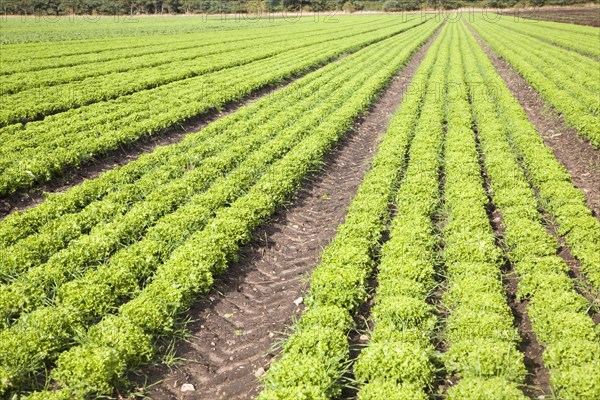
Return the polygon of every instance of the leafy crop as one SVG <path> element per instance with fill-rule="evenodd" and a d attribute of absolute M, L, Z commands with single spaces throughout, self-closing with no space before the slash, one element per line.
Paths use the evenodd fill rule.
<path fill-rule="evenodd" d="M 600 381 L 597 374 L 590 372 L 598 369 L 600 362 L 600 340 L 597 328 L 587 312 L 587 301 L 576 292 L 573 282 L 567 274 L 568 268 L 563 259 L 555 255 L 558 244 L 555 238 L 549 235 L 541 222 L 534 191 L 530 186 L 525 174 L 518 162 L 509 140 L 511 128 L 503 123 L 501 110 L 507 110 L 507 93 L 500 97 L 480 95 L 473 97 L 473 110 L 477 123 L 486 171 L 489 176 L 494 203 L 502 215 L 505 228 L 504 239 L 508 249 L 508 257 L 513 264 L 519 279 L 518 294 L 521 299 L 529 299 L 527 310 L 535 333 L 539 341 L 545 346 L 544 357 L 545 366 L 550 370 L 550 380 L 559 397 L 567 399 L 594 399 L 600 397 Z M 466 73 L 490 86 L 496 80 L 488 79 L 497 75 L 484 53 L 472 38 L 469 42 L 470 55 Z M 521 148 L 525 155 L 531 148 Z"/>
<path fill-rule="evenodd" d="M 476 20 L 472 25 L 481 36 L 495 51 L 512 65 L 542 96 L 548 103 L 564 116 L 566 122 L 575 127 L 580 135 L 588 139 L 595 147 L 600 148 L 600 125 L 599 121 L 600 101 L 597 94 L 600 80 L 600 73 L 597 62 L 586 57 L 556 47 L 534 38 L 512 32 L 501 25 L 487 23 L 482 20 Z"/>
<path fill-rule="evenodd" d="M 452 24 L 448 23 L 439 39 L 439 52 L 434 57 L 432 70 L 426 84 L 422 107 L 408 155 L 408 165 L 395 199 L 396 211 L 390 230 L 390 239 L 382 248 L 377 277 L 378 281 L 377 295 L 371 312 L 374 329 L 368 345 L 363 349 L 354 366 L 354 374 L 358 382 L 363 386 L 359 392 L 359 398 L 386 398 L 393 395 L 396 390 L 403 391 L 408 398 L 424 398 L 427 389 L 432 389 L 436 366 L 434 362 L 434 350 L 431 342 L 437 319 L 427 299 L 435 286 L 435 260 L 437 237 L 434 231 L 432 218 L 439 206 L 439 197 L 441 157 L 444 138 L 444 110 L 447 91 L 447 66 L 455 36 Z M 375 395 L 377 387 L 390 387 Z"/>
<path fill-rule="evenodd" d="M 366 46 L 413 28 L 422 22 L 418 21 L 410 24 L 395 24 L 391 27 L 341 39 L 333 46 L 327 41 L 305 46 L 293 51 L 282 51 L 272 56 L 233 68 L 217 71 L 211 74 L 180 80 L 151 89 L 137 92 L 111 100 L 69 110 L 46 118 L 42 121 L 28 123 L 19 131 L 13 126 L 6 127 L 11 131 L 11 138 L 0 149 L 2 171 L 0 175 L 0 194 L 9 194 L 20 188 L 28 188 L 38 183 L 47 181 L 61 174 L 66 167 L 76 167 L 98 155 L 169 128 L 173 125 L 245 97 L 256 90 L 276 84 L 287 78 L 302 74 L 343 54 L 352 53 Z"/>
<path fill-rule="evenodd" d="M 265 389 L 259 396 L 260 400 L 289 398 L 290 393 L 311 398 L 334 398 L 340 391 L 339 378 L 343 371 L 349 355 L 349 347 L 346 335 L 352 326 L 351 315 L 366 298 L 366 281 L 372 270 L 375 256 L 389 217 L 389 204 L 393 199 L 395 189 L 402 177 L 409 146 L 414 135 L 414 129 L 420 114 L 425 90 L 420 90 L 405 97 L 379 147 L 371 169 L 367 174 L 351 204 L 344 224 L 339 227 L 336 237 L 323 253 L 321 263 L 311 275 L 311 290 L 307 299 L 309 310 L 304 313 L 297 326 L 293 335 L 285 345 L 282 358 L 272 365 L 265 379 Z M 413 83 L 422 89 L 427 83 L 443 40 L 439 38 L 434 44 L 413 78 Z M 311 366 L 317 373 L 307 374 L 299 365 Z M 318 346 L 328 350 L 315 354 L 311 349 Z M 330 342 L 329 337 L 340 338 Z M 328 335 L 321 335 L 325 329 Z"/>
<path fill-rule="evenodd" d="M 443 358 L 447 371 L 463 378 L 447 392 L 449 398 L 472 398 L 486 398 L 485 393 L 492 387 L 502 387 L 503 398 L 525 399 L 516 385 L 523 383 L 526 373 L 522 353 L 518 350 L 519 336 L 514 326 L 511 311 L 506 302 L 506 296 L 500 273 L 501 252 L 496 246 L 495 239 L 486 210 L 488 200 L 484 187 L 472 119 L 469 98 L 476 100 L 465 78 L 465 67 L 469 54 L 465 54 L 467 35 L 464 25 L 460 24 L 457 28 L 457 39 L 452 50 L 453 58 L 450 63 L 448 78 L 453 84 L 453 94 L 447 101 L 447 128 L 444 158 L 444 198 L 447 211 L 447 221 L 444 227 L 444 257 L 448 287 L 443 301 L 449 311 L 445 335 L 449 348 Z"/>
<path fill-rule="evenodd" d="M 238 247 L 249 239 L 251 232 L 294 192 L 303 177 L 320 163 L 324 155 L 341 137 L 359 114 L 365 110 L 388 80 L 436 27 L 430 23 L 406 35 L 399 35 L 372 46 L 324 69 L 323 81 L 332 80 L 314 99 L 303 103 L 292 89 L 285 90 L 275 99 L 286 102 L 286 95 L 293 96 L 300 105 L 314 105 L 306 112 L 298 109 L 299 119 L 279 133 L 271 143 L 244 160 L 223 182 L 232 186 L 224 192 L 225 186 L 213 185 L 203 194 L 197 194 L 208 203 L 197 202 L 182 215 L 202 216 L 189 233 L 179 230 L 182 235 L 172 237 L 179 245 L 169 254 L 162 254 L 139 270 L 141 259 L 120 258 L 118 253 L 108 262 L 121 261 L 107 268 L 102 267 L 63 287 L 54 306 L 41 308 L 22 316 L 17 323 L 3 333 L 7 343 L 11 340 L 11 348 L 3 347 L 0 353 L 8 380 L 5 384 L 9 387 L 23 379 L 21 350 L 28 350 L 35 339 L 33 327 L 53 319 L 58 330 L 49 340 L 37 342 L 46 353 L 31 354 L 25 365 L 31 366 L 40 354 L 46 354 L 49 361 L 58 357 L 52 376 L 70 393 L 82 394 L 107 393 L 124 375 L 127 370 L 148 359 L 153 352 L 151 344 L 154 336 L 168 335 L 178 315 L 188 307 L 194 297 L 210 289 L 214 275 L 219 274 L 236 255 Z M 146 236 L 153 241 L 146 242 L 129 256 L 146 255 L 151 247 L 170 249 L 174 243 L 156 243 L 157 239 L 165 237 L 161 234 Z M 85 333 L 77 333 L 82 344 L 62 353 L 71 343 L 65 339 L 100 316 L 104 318 Z M 133 298 L 119 307 L 117 316 L 103 316 L 122 301 L 119 295 Z M 171 220 L 162 227 L 169 228 L 179 221 L 182 230 L 189 219 Z M 142 288 L 135 287 L 138 280 L 147 278 L 153 272 L 152 279 Z M 77 321 L 66 321 L 63 316 L 66 312 Z M 278 107 L 276 100 L 266 99 L 271 107 Z M 274 127 L 270 126 L 263 134 L 270 135 Z M 310 84 L 312 74 L 304 79 Z M 245 175 L 254 180 L 243 181 Z M 50 395 L 62 396 L 62 391 Z M 282 115 L 290 109 L 282 108 Z"/>

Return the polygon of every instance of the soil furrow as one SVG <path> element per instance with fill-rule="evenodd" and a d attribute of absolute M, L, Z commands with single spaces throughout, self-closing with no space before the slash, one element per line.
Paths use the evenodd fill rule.
<path fill-rule="evenodd" d="M 557 159 L 567 170 L 573 179 L 574 186 L 582 190 L 586 197 L 588 205 L 592 210 L 597 218 L 600 218 L 600 151 L 596 150 L 590 143 L 577 135 L 576 129 L 567 126 L 560 115 L 548 105 L 534 89 L 504 60 L 493 51 L 477 34 L 470 26 L 469 28 L 478 42 L 501 76 L 513 95 L 519 102 L 525 111 L 529 120 L 541 135 L 546 145 L 552 149 Z"/>
<path fill-rule="evenodd" d="M 415 54 L 403 70 L 395 77 L 379 99 L 348 135 L 326 159 L 322 171 L 309 178 L 288 207 L 277 212 L 271 221 L 256 232 L 253 241 L 242 249 L 240 260 L 232 265 L 218 280 L 207 300 L 195 305 L 188 313 L 193 322 L 187 325 L 192 337 L 177 346 L 177 356 L 194 362 L 183 362 L 170 372 L 166 366 L 154 366 L 146 370 L 148 382 L 163 381 L 149 388 L 147 395 L 154 399 L 199 398 L 199 392 L 202 399 L 247 399 L 259 394 L 258 378 L 264 373 L 274 355 L 273 349 L 289 334 L 289 326 L 299 317 L 302 310 L 301 298 L 307 287 L 308 275 L 317 264 L 322 250 L 334 236 L 368 168 L 379 140 L 401 100 L 415 71 L 432 42 L 433 38 Z M 195 392 L 181 392 L 181 386 L 186 383 L 194 385 Z M 224 319 L 232 324 L 223 324 Z"/>
<path fill-rule="evenodd" d="M 144 136 L 129 145 L 122 145 L 117 149 L 105 153 L 77 168 L 70 168 L 65 171 L 62 176 L 47 183 L 37 186 L 32 189 L 20 190 L 5 198 L 0 198 L 0 220 L 14 212 L 26 210 L 43 202 L 45 198 L 44 193 L 60 193 L 87 180 L 94 179 L 103 173 L 133 161 L 145 154 L 150 153 L 159 147 L 177 143 L 181 141 L 187 134 L 199 131 L 210 123 L 235 112 L 240 108 L 260 98 L 279 90 L 292 83 L 296 79 L 290 79 L 280 86 L 263 88 L 244 100 L 225 105 L 221 110 L 213 109 L 186 122 L 177 124 L 161 132 L 157 132 L 149 136 Z"/>
<path fill-rule="evenodd" d="M 588 313 L 597 325 L 600 323 L 600 293 L 594 289 L 585 276 L 581 271 L 581 263 L 573 256 L 565 239 L 558 234 L 556 224 L 548 213 L 542 212 L 544 223 L 547 233 L 556 238 L 560 247 L 557 253 L 558 256 L 561 257 L 569 268 L 569 275 L 574 282 L 574 287 L 578 294 L 582 296 L 590 303 L 590 307 Z"/>
<path fill-rule="evenodd" d="M 518 278 L 512 265 L 505 256 L 502 268 L 502 280 L 506 292 L 508 305 L 512 312 L 515 326 L 520 334 L 521 340 L 518 350 L 523 353 L 525 366 L 528 372 L 523 390 L 524 394 L 531 398 L 543 398 L 551 394 L 550 379 L 549 374 L 543 363 L 543 353 L 544 349 L 537 339 L 527 312 L 528 300 L 521 300 L 517 298 L 518 284 Z M 488 196 L 487 212 L 494 234 L 497 247 L 505 250 L 503 218 L 501 214 L 494 204 L 493 200 L 490 182 L 484 164 L 484 156 L 480 149 L 479 138 L 476 130 L 476 139 L 480 155 L 480 163 L 484 181 L 484 187 Z"/>

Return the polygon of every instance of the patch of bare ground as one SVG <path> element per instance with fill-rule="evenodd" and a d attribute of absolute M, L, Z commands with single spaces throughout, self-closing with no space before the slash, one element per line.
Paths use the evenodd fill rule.
<path fill-rule="evenodd" d="M 567 126 L 560 115 L 548 106 L 536 91 L 504 60 L 499 56 L 471 29 L 478 42 L 501 76 L 514 96 L 518 100 L 525 111 L 530 121 L 541 135 L 546 145 L 552 149 L 556 157 L 567 170 L 572 177 L 574 186 L 582 190 L 586 197 L 588 205 L 596 217 L 600 217 L 600 151 L 596 150 L 589 142 L 578 136 L 575 129 Z"/>
<path fill-rule="evenodd" d="M 355 326 L 348 336 L 350 347 L 350 352 L 349 359 L 353 362 L 358 358 L 362 350 L 368 346 L 370 335 L 374 328 L 374 324 L 371 318 L 371 310 L 375 303 L 376 289 L 377 287 L 376 270 L 368 281 L 369 289 L 369 298 L 359 308 L 357 312 L 353 317 L 354 318 Z M 355 383 L 355 378 L 352 366 L 346 372 L 342 378 L 343 386 L 342 392 L 340 398 L 347 399 L 354 399 L 357 397 L 359 388 Z M 388 240 L 389 232 L 387 232 L 382 239 L 383 243 Z"/>
<path fill-rule="evenodd" d="M 524 394 L 531 398 L 545 398 L 552 395 L 549 374 L 543 363 L 543 355 L 544 349 L 542 345 L 538 342 L 537 337 L 532 330 L 532 325 L 527 312 L 528 300 L 518 300 L 516 296 L 518 284 L 518 280 L 514 271 L 510 263 L 506 262 L 503 268 L 503 282 L 507 292 L 508 304 L 511 309 L 514 319 L 514 323 L 520 333 L 521 339 L 519 349 L 524 355 L 524 361 L 528 374 L 525 381 L 525 385 L 522 387 Z"/>
<path fill-rule="evenodd" d="M 436 327 L 435 337 L 433 339 L 433 344 L 438 356 L 436 368 L 437 368 L 434 384 L 435 392 L 431 394 L 433 399 L 441 399 L 445 398 L 448 390 L 460 381 L 460 377 L 446 372 L 444 367 L 442 357 L 449 349 L 449 343 L 445 340 L 446 334 L 446 322 L 450 314 L 450 311 L 443 302 L 443 298 L 448 289 L 448 283 L 445 278 L 445 271 L 439 269 L 437 279 L 437 286 L 427 301 L 434 307 L 434 311 L 438 319 Z M 442 247 L 439 252 L 443 252 Z"/>
<path fill-rule="evenodd" d="M 524 363 L 528 373 L 524 384 L 522 388 L 525 395 L 531 398 L 543 398 L 552 394 L 549 374 L 543 363 L 543 356 L 544 348 L 538 341 L 536 336 L 532 329 L 532 325 L 527 312 L 528 300 L 521 300 L 517 298 L 518 286 L 518 278 L 513 266 L 505 257 L 502 267 L 502 279 L 507 297 L 507 303 L 512 313 L 515 325 L 521 338 L 519 345 L 519 350 L 524 356 Z M 497 247 L 502 249 L 506 248 L 504 244 L 504 228 L 502 215 L 493 202 L 490 182 L 484 164 L 484 156 L 480 149 L 480 162 L 485 189 L 488 196 L 487 212 L 493 231 Z M 479 148 L 479 137 L 476 133 L 477 144 Z"/>
<path fill-rule="evenodd" d="M 289 325 L 300 316 L 303 306 L 299 304 L 307 286 L 307 276 L 317 264 L 322 250 L 334 236 L 338 225 L 343 222 L 347 209 L 368 168 L 378 142 L 403 96 L 414 73 L 432 42 L 433 37 L 415 55 L 403 70 L 391 82 L 380 98 L 326 159 L 321 172 L 310 177 L 288 207 L 278 211 L 271 221 L 255 232 L 255 239 L 241 250 L 241 260 L 232 265 L 217 281 L 214 289 L 205 301 L 193 306 L 187 315 L 194 321 L 187 326 L 192 336 L 176 345 L 176 356 L 184 360 L 171 370 L 163 365 L 149 367 L 145 372 L 148 386 L 146 395 L 154 399 L 249 399 L 259 393 L 259 379 L 265 372 L 274 356 L 273 346 L 289 334 Z M 183 383 L 194 384 L 194 392 L 181 392 Z"/>
<path fill-rule="evenodd" d="M 595 5 L 591 7 L 582 7 L 568 8 L 564 7 L 554 8 L 522 8 L 500 11 L 501 14 L 514 17 L 519 19 L 540 20 L 567 23 L 600 27 L 600 8 Z"/>
<path fill-rule="evenodd" d="M 446 338 L 446 322 L 450 314 L 451 310 L 447 308 L 443 300 L 449 288 L 449 283 L 447 279 L 447 271 L 444 263 L 443 256 L 445 248 L 444 235 L 444 231 L 448 222 L 448 215 L 445 200 L 444 193 L 446 182 L 445 168 L 441 167 L 438 172 L 439 192 L 440 203 L 433 217 L 433 223 L 435 232 L 438 238 L 437 248 L 436 273 L 435 277 L 437 285 L 427 300 L 432 305 L 437 318 L 435 335 L 432 341 L 435 349 L 439 355 L 437 368 L 434 385 L 436 392 L 432 394 L 434 398 L 445 398 L 448 390 L 462 379 L 458 376 L 447 372 L 444 367 L 442 357 L 449 349 L 449 344 Z M 442 147 L 442 154 L 446 153 L 445 138 Z M 445 122 L 443 127 L 445 136 L 447 133 L 447 122 Z"/>

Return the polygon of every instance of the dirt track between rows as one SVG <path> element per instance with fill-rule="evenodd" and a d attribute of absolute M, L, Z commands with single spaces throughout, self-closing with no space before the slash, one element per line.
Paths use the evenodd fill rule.
<path fill-rule="evenodd" d="M 348 207 L 369 166 L 377 145 L 398 105 L 400 104 L 413 75 L 433 40 L 433 37 L 415 55 L 407 65 L 394 79 L 381 97 L 348 135 L 328 157 L 321 171 L 308 180 L 287 208 L 279 211 L 270 222 L 256 232 L 254 241 L 242 249 L 240 261 L 232 265 L 216 284 L 208 299 L 194 306 L 188 315 L 194 322 L 188 326 L 192 337 L 177 346 L 177 356 L 186 360 L 170 371 L 165 367 L 153 367 L 147 371 L 149 382 L 163 381 L 149 388 L 147 395 L 153 399 L 248 399 L 258 394 L 260 377 L 268 367 L 276 352 L 269 350 L 289 332 L 288 326 L 301 314 L 303 306 L 297 302 L 306 290 L 309 273 L 316 267 L 322 250 L 334 236 L 338 225 L 343 222 Z M 181 388 L 186 383 L 194 385 L 195 391 L 182 393 Z"/>
<path fill-rule="evenodd" d="M 597 218 L 600 218 L 600 151 L 596 150 L 590 143 L 578 136 L 576 130 L 566 125 L 560 115 L 548 106 L 538 93 L 503 59 L 491 50 L 477 35 L 476 37 L 479 43 L 514 96 L 519 102 L 525 111 L 529 120 L 541 135 L 546 145 L 552 149 L 557 159 L 567 170 L 572 177 L 574 186 L 582 190 L 587 199 L 588 205 L 592 210 Z"/>

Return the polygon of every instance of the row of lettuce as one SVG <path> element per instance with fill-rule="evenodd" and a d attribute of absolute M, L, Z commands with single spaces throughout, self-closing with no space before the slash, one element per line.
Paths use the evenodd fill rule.
<path fill-rule="evenodd" d="M 569 276 L 569 268 L 561 257 L 556 255 L 558 244 L 556 238 L 548 234 L 538 211 L 539 206 L 558 216 L 562 207 L 572 209 L 566 219 L 577 220 L 592 237 L 599 238 L 600 226 L 585 207 L 582 194 L 570 185 L 567 174 L 542 141 L 520 106 L 504 85 L 492 96 L 479 96 L 480 100 L 473 103 L 473 110 L 478 126 L 485 167 L 489 176 L 494 203 L 502 215 L 505 230 L 504 237 L 507 253 L 519 280 L 517 297 L 528 300 L 527 309 L 536 338 L 545 348 L 543 356 L 544 364 L 549 370 L 551 383 L 558 397 L 568 399 L 593 399 L 600 396 L 600 380 L 595 372 L 600 366 L 600 339 L 597 327 L 589 314 L 589 302 L 577 292 L 573 281 Z M 471 62 L 467 63 L 468 71 L 490 87 L 498 78 L 493 66 L 472 37 L 468 42 L 472 53 Z M 592 262 L 586 270 L 591 282 L 597 286 L 597 272 L 600 253 L 596 245 L 586 249 Z M 530 184 L 540 192 L 538 199 Z"/>
<path fill-rule="evenodd" d="M 591 142 L 596 148 L 600 148 L 600 99 L 597 95 L 600 91 L 600 68 L 597 60 L 555 46 L 521 31 L 524 27 L 507 26 L 506 23 L 490 23 L 482 19 L 476 19 L 472 26 L 486 43 L 522 75 L 531 86 L 555 109 L 560 113 L 568 124 L 576 128 L 579 134 Z"/>
<path fill-rule="evenodd" d="M 596 290 L 600 289 L 600 222 L 593 215 L 587 204 L 584 194 L 579 190 L 573 187 L 570 175 L 554 156 L 551 150 L 545 146 L 540 136 L 536 132 L 534 127 L 528 123 L 525 112 L 519 104 L 513 101 L 510 107 L 501 111 L 505 122 L 510 124 L 513 144 L 527 170 L 527 177 L 536 188 L 544 209 L 549 213 L 558 226 L 559 234 L 565 238 L 573 254 L 581 263 L 582 270 L 588 278 L 590 283 Z M 493 85 L 499 96 L 508 96 L 505 85 L 496 74 L 488 74 L 488 86 Z M 593 116 L 595 129 L 600 127 L 598 116 Z M 596 86 L 591 89 L 597 93 L 600 91 L 600 85 L 596 81 Z M 595 75 L 600 74 L 600 70 L 596 62 Z M 566 68 L 562 63 L 555 64 L 558 68 Z M 584 69 L 583 74 L 591 73 Z M 596 102 L 600 101 L 596 93 Z M 588 86 L 585 82 L 582 86 Z M 574 70 L 579 68 L 570 68 Z"/>
<path fill-rule="evenodd" d="M 158 54 L 152 54 L 103 63 L 89 63 L 74 67 L 16 74 L 0 78 L 0 82 L 3 107 L 0 113 L 0 124 L 7 125 L 29 120 L 38 119 L 74 108 L 106 101 L 137 92 L 239 66 L 275 56 L 282 53 L 289 53 L 300 50 L 308 46 L 338 41 L 376 31 L 382 32 L 387 28 L 400 26 L 396 21 L 385 24 L 370 24 L 331 29 L 327 31 L 287 32 L 273 32 L 273 36 L 247 41 L 230 41 L 210 46 L 195 46 L 176 52 L 163 51 Z"/>
<path fill-rule="evenodd" d="M 493 22 L 516 31 L 570 50 L 579 52 L 596 60 L 600 59 L 600 48 L 598 45 L 598 39 L 599 33 L 598 28 L 581 26 L 575 26 L 567 24 L 562 24 L 523 20 L 517 21 L 506 18 L 499 18 Z"/>
<path fill-rule="evenodd" d="M 367 289 L 368 279 L 372 273 L 382 237 L 390 217 L 389 206 L 394 199 L 396 190 L 406 168 L 406 159 L 412 142 L 417 141 L 414 131 L 421 119 L 426 120 L 424 97 L 428 88 L 430 101 L 437 95 L 434 81 L 441 82 L 445 70 L 444 61 L 448 56 L 448 49 L 444 39 L 447 35 L 447 28 L 442 28 L 438 39 L 434 42 L 414 76 L 412 84 L 420 89 L 405 95 L 400 107 L 380 145 L 371 170 L 366 176 L 349 208 L 344 224 L 339 227 L 337 235 L 322 255 L 322 261 L 313 273 L 310 281 L 311 289 L 307 299 L 309 310 L 305 312 L 284 348 L 283 357 L 271 366 L 265 380 L 265 389 L 259 396 L 260 400 L 273 399 L 302 398 L 326 399 L 334 398 L 341 393 L 340 376 L 344 373 L 350 351 L 347 336 L 353 325 L 352 316 L 368 297 Z M 394 358 L 382 359 L 381 354 L 373 362 L 384 362 L 386 367 L 393 367 Z M 364 360 L 364 377 L 368 378 L 374 365 L 369 365 L 369 360 Z M 385 383 L 372 384 L 373 390 L 385 390 Z M 409 370 L 419 374 L 424 372 L 417 367 Z M 426 132 L 422 132 L 420 140 L 426 140 Z M 394 390 L 393 386 L 387 388 L 388 395 Z M 373 358 L 378 356 L 374 350 Z"/>
<path fill-rule="evenodd" d="M 463 24 L 454 28 L 458 31 L 453 52 L 455 60 L 450 65 L 449 80 L 456 83 L 451 89 L 446 116 L 447 124 L 444 158 L 444 195 L 443 258 L 446 281 L 443 303 L 448 311 L 444 335 L 448 348 L 445 358 L 447 372 L 463 378 L 450 389 L 448 398 L 465 399 L 489 398 L 526 399 L 518 387 L 525 382 L 526 372 L 523 353 L 519 350 L 520 336 L 514 325 L 513 315 L 507 303 L 507 297 L 502 278 L 502 252 L 498 249 L 488 213 L 490 202 L 485 190 L 479 151 L 474 130 L 475 122 L 479 135 L 484 127 L 472 116 L 471 105 L 486 100 L 471 91 L 472 70 L 467 69 L 474 59 L 469 50 L 467 33 Z"/>
<path fill-rule="evenodd" d="M 368 297 L 367 283 L 379 258 L 377 293 L 371 319 L 375 327 L 354 368 L 361 399 L 428 398 L 440 369 L 462 379 L 447 392 L 450 398 L 520 398 L 526 370 L 500 276 L 501 257 L 485 210 L 490 206 L 482 182 L 482 165 L 489 180 L 491 200 L 503 218 L 505 249 L 519 279 L 518 297 L 527 300 L 534 333 L 545 348 L 544 359 L 554 389 L 561 399 L 593 399 L 600 396 L 600 383 L 594 373 L 600 366 L 600 337 L 588 313 L 589 303 L 576 291 L 564 261 L 556 256 L 557 240 L 546 232 L 537 208 L 547 211 L 559 226 L 590 285 L 600 287 L 600 225 L 587 207 L 583 194 L 572 186 L 569 175 L 548 149 L 473 37 L 462 24 L 447 24 L 423 61 L 405 98 L 353 203 L 347 217 L 311 279 L 308 309 L 285 347 L 283 357 L 269 369 L 261 399 L 332 398 L 341 394 L 340 376 L 347 370 L 350 348 L 347 336 L 353 325 L 352 316 Z M 110 394 L 130 369 L 153 358 L 155 338 L 170 334 L 180 313 L 212 285 L 213 276 L 223 271 L 249 236 L 297 187 L 403 64 L 437 27 L 430 22 L 382 41 L 311 74 L 283 90 L 214 123 L 175 146 L 169 146 L 55 197 L 27 212 L 11 216 L 0 224 L 1 267 L 0 308 L 3 318 L 0 336 L 0 391 L 19 391 L 36 375 L 48 369 L 60 390 L 35 393 L 30 398 L 68 398 Z M 442 305 L 448 311 L 443 339 L 448 351 L 440 357 L 432 344 L 440 326 L 432 295 L 444 276 Z M 393 201 L 397 209 L 388 243 L 379 245 L 390 218 L 389 204 Z M 441 228 L 435 224 L 442 214 L 447 219 Z"/>
<path fill-rule="evenodd" d="M 346 132 L 358 116 L 366 110 L 389 80 L 437 28 L 437 24 L 430 22 L 400 35 L 395 35 L 308 75 L 286 88 L 220 120 L 175 146 L 181 157 L 148 156 L 123 168 L 141 179 L 112 189 L 125 191 L 137 182 L 150 183 L 135 166 L 151 174 L 174 160 L 162 173 L 168 173 L 184 164 L 183 155 L 188 154 L 187 172 L 175 184 L 166 183 L 111 223 L 103 223 L 67 245 L 44 262 L 39 262 L 2 287 L 3 308 L 10 314 L 0 335 L 0 387 L 4 393 L 20 392 L 36 374 L 55 366 L 50 375 L 60 389 L 33 393 L 30 398 L 68 398 L 110 394 L 130 369 L 152 358 L 156 338 L 170 334 L 179 316 L 197 296 L 211 288 L 214 275 L 222 272 L 236 255 L 239 246 L 248 240 L 253 230 L 269 216 L 295 191 L 305 175 L 319 166 L 325 154 Z M 109 188 L 89 182 L 87 190 L 76 188 L 51 200 L 42 215 L 35 209 L 8 219 L 5 242 L 17 247 L 29 237 L 44 235 L 44 222 L 71 217 L 79 211 L 112 198 Z M 208 140 L 217 130 L 224 136 L 212 156 L 203 153 L 211 147 Z M 116 172 L 111 172 L 112 179 L 132 179 Z M 37 220 L 37 226 L 28 231 L 26 221 Z M 158 163 L 154 168 L 147 166 L 152 159 Z M 190 162 L 197 162 L 197 168 L 189 170 Z M 111 233 L 126 241 L 112 240 Z M 121 227 L 120 221 L 129 221 L 129 225 Z M 16 293 L 24 299 L 15 301 Z M 170 147 L 157 152 L 170 152 Z M 103 245 L 113 243 L 110 250 Z M 233 135 L 226 144 L 226 135 Z M 170 191 L 173 197 L 163 198 Z"/>
<path fill-rule="evenodd" d="M 17 86 L 16 76 L 30 77 L 36 86 L 53 84 L 69 81 L 62 77 L 63 73 L 70 75 L 69 78 L 75 80 L 112 72 L 120 72 L 129 69 L 162 64 L 166 62 L 163 55 L 170 55 L 174 61 L 189 59 L 186 55 L 194 56 L 235 45 L 243 47 L 249 42 L 266 40 L 273 36 L 279 36 L 286 32 L 303 36 L 309 33 L 321 34 L 334 31 L 323 24 L 315 26 L 315 24 L 299 23 L 292 26 L 273 25 L 267 29 L 263 26 L 258 26 L 251 29 L 230 30 L 226 35 L 219 33 L 187 34 L 162 36 L 150 39 L 142 37 L 124 39 L 117 41 L 92 42 L 88 41 L 71 43 L 68 50 L 62 49 L 58 43 L 33 51 L 27 51 L 17 45 L 18 50 L 6 46 L 3 55 L 3 62 L 0 68 L 1 82 L 11 82 Z M 356 26 L 373 24 L 374 20 L 368 18 L 364 21 L 342 20 L 338 26 L 347 29 L 351 23 Z M 15 92 L 21 90 L 22 86 L 16 87 L 2 88 L 2 93 Z M 31 81 L 21 82 L 24 88 L 31 86 Z M 51 71 L 58 72 L 57 76 L 51 76 Z M 131 63 L 128 69 L 126 63 Z"/>
<path fill-rule="evenodd" d="M 42 58 L 60 57 L 88 53 L 97 53 L 128 48 L 146 47 L 164 45 L 174 39 L 180 39 L 184 37 L 219 40 L 226 36 L 243 31 L 250 35 L 275 29 L 303 25 L 307 27 L 329 29 L 331 25 L 352 24 L 359 24 L 368 19 L 381 21 L 398 19 L 398 15 L 348 15 L 332 12 L 320 12 L 311 14 L 282 11 L 244 14 L 236 14 L 171 16 L 163 14 L 155 18 L 145 18 L 137 14 L 123 13 L 119 9 L 109 15 L 52 15 L 36 8 L 33 13 L 24 10 L 20 16 L 7 16 L 1 20 L 3 34 L 0 40 L 3 46 L 3 60 L 5 53 L 8 61 L 30 59 L 36 61 Z M 420 14 L 402 14 L 402 19 L 422 18 Z"/>
<path fill-rule="evenodd" d="M 6 139 L 0 150 L 1 157 L 0 168 L 0 195 L 6 195 L 18 189 L 26 189 L 60 175 L 68 167 L 76 167 L 83 163 L 121 146 L 126 145 L 146 136 L 154 135 L 179 123 L 248 96 L 259 89 L 279 84 L 284 80 L 304 73 L 341 55 L 355 52 L 364 47 L 420 25 L 420 21 L 414 23 L 398 24 L 359 35 L 348 36 L 335 42 L 335 47 L 328 41 L 305 46 L 294 50 L 286 51 L 282 48 L 279 54 L 216 72 L 174 82 L 153 89 L 138 92 L 112 100 L 69 110 L 26 125 L 10 125 L 0 129 L 0 137 Z"/>
<path fill-rule="evenodd" d="M 424 90 L 419 96 L 406 96 L 378 150 L 372 169 L 366 177 L 334 241 L 325 250 L 320 264 L 311 277 L 307 308 L 284 347 L 282 356 L 270 366 L 259 400 L 299 398 L 326 399 L 339 398 L 347 371 L 351 368 L 359 399 L 428 399 L 443 375 L 454 379 L 447 393 L 449 399 L 523 399 L 527 373 L 517 331 L 503 282 L 503 253 L 507 254 L 518 279 L 518 301 L 528 301 L 527 310 L 535 334 L 545 350 L 543 356 L 555 396 L 566 399 L 596 399 L 600 394 L 600 382 L 594 372 L 600 367 L 600 339 L 598 330 L 589 314 L 589 302 L 577 292 L 564 260 L 556 255 L 557 242 L 543 226 L 538 206 L 554 212 L 553 204 L 579 211 L 571 214 L 594 238 L 600 231 L 580 192 L 573 188 L 566 173 L 543 142 L 464 24 L 448 24 L 428 53 L 414 79 Z M 367 298 L 367 283 L 376 266 L 377 290 L 370 314 L 371 329 L 369 343 L 352 363 L 348 335 L 355 326 L 353 316 Z M 591 283 L 597 286 L 596 273 L 600 252 L 591 241 L 586 248 L 591 259 L 586 270 Z M 389 241 L 379 248 L 390 214 L 387 206 L 398 183 L 400 187 L 395 198 L 396 214 L 391 224 Z M 495 237 L 488 213 L 492 203 L 502 220 L 503 238 Z M 442 306 L 436 306 L 440 290 Z M 532 184 L 541 195 L 537 199 Z"/>

